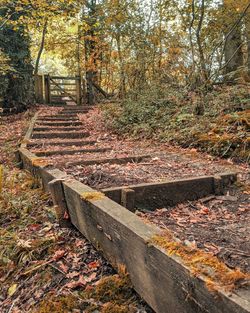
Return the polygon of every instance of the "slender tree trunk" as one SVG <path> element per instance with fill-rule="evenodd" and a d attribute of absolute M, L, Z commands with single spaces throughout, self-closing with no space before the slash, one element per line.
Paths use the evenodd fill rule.
<path fill-rule="evenodd" d="M 86 20 L 88 24 L 89 28 L 86 32 L 85 35 L 85 60 L 86 72 L 87 94 L 87 101 L 89 105 L 93 105 L 95 101 L 95 97 L 93 83 L 91 82 L 95 81 L 97 83 L 96 79 L 97 77 L 96 68 L 95 70 L 96 63 L 96 59 L 95 55 L 96 45 L 95 39 L 94 39 L 96 31 L 96 0 L 90 0 L 87 4 L 88 11 Z"/>
<path fill-rule="evenodd" d="M 195 73 L 196 66 L 195 65 L 195 54 L 194 49 L 193 38 L 192 34 L 193 26 L 195 19 L 195 5 L 194 1 L 196 0 L 192 0 L 192 14 L 191 21 L 189 27 L 189 40 L 191 49 L 192 61 L 192 71 L 191 75 L 194 75 Z"/>
<path fill-rule="evenodd" d="M 225 70 L 225 74 L 227 74 L 237 70 L 239 67 L 243 65 L 243 53 L 241 48 L 242 44 L 241 31 L 241 27 L 238 27 L 234 29 L 234 30 L 228 37 L 225 47 L 224 55 L 225 59 L 225 65 L 226 63 Z"/>
<path fill-rule="evenodd" d="M 45 39 L 47 31 L 48 22 L 48 18 L 46 18 L 45 21 L 43 28 L 42 35 L 41 43 L 40 46 L 37 57 L 34 70 L 34 74 L 36 75 L 38 74 L 39 66 L 40 61 L 42 53 L 44 49 Z"/>
<path fill-rule="evenodd" d="M 162 20 L 163 18 L 162 1 L 160 0 L 159 5 L 159 53 L 158 70 L 158 74 L 162 73 L 161 72 L 162 62 L 163 49 L 162 42 Z"/>
<path fill-rule="evenodd" d="M 201 7 L 201 12 L 198 25 L 196 32 L 196 36 L 197 42 L 200 58 L 200 63 L 202 74 L 202 78 L 205 82 L 207 80 L 208 76 L 206 66 L 205 58 L 203 49 L 200 36 L 203 22 L 204 18 L 205 8 L 205 0 L 202 0 Z"/>
<path fill-rule="evenodd" d="M 118 33 L 116 37 L 116 38 L 118 53 L 119 60 L 120 74 L 120 79 L 119 94 L 122 99 L 125 95 L 126 91 L 125 80 L 125 76 L 124 65 L 122 53 L 121 48 L 121 37 L 118 29 Z"/>
<path fill-rule="evenodd" d="M 248 78 L 248 81 L 250 81 L 250 15 L 249 13 L 246 17 L 245 28 L 246 26 L 246 32 L 247 48 L 247 62 L 246 62 Z"/>

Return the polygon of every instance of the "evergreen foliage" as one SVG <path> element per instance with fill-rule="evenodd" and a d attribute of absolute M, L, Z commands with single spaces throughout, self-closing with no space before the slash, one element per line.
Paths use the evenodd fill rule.
<path fill-rule="evenodd" d="M 2 99 L 2 103 L 3 111 L 7 113 L 10 112 L 20 112 L 24 110 L 32 103 L 34 98 L 33 91 L 33 79 L 32 75 L 33 69 L 31 62 L 30 49 L 29 45 L 30 43 L 28 35 L 25 32 L 25 26 L 15 26 L 15 23 L 10 23 L 13 21 L 17 21 L 24 14 L 21 12 L 13 12 L 9 13 L 9 8 L 3 7 L 5 8 L 0 9 L 0 16 L 2 17 L 9 14 L 10 18 L 0 29 L 0 48 L 1 46 L 0 62 L 4 64 L 4 70 L 2 70 L 0 77 L 0 96 Z"/>

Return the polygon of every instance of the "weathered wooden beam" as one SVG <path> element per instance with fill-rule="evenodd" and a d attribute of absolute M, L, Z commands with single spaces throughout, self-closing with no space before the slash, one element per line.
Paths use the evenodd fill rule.
<path fill-rule="evenodd" d="M 76 94 L 76 103 L 79 107 L 81 105 L 82 101 L 82 97 L 81 93 L 82 95 L 81 84 L 81 78 L 79 77 L 80 78 L 76 80 L 76 90 L 75 88 Z"/>
<path fill-rule="evenodd" d="M 81 131 L 82 129 L 82 127 L 68 126 L 69 127 L 59 126 L 50 127 L 42 126 L 36 126 L 35 128 L 34 126 L 34 131 L 37 132 L 52 131 L 52 130 L 56 132 L 59 131 Z"/>
<path fill-rule="evenodd" d="M 83 114 L 88 112 L 90 110 L 86 109 L 87 110 L 83 109 L 78 109 L 80 110 L 73 110 L 75 111 L 71 110 L 64 110 L 59 113 L 62 115 L 66 115 L 74 113 L 75 114 Z"/>
<path fill-rule="evenodd" d="M 74 139 L 86 137 L 90 136 L 90 133 L 88 132 L 73 132 L 75 133 L 67 132 L 60 132 L 56 133 L 48 132 L 33 132 L 32 137 L 34 139 L 51 138 L 49 139 L 59 138 L 63 138 Z"/>
<path fill-rule="evenodd" d="M 47 76 L 44 76 L 45 90 L 45 103 L 50 104 L 51 102 L 51 94 L 50 87 L 51 89 L 50 83 L 50 79 L 49 75 L 45 75 Z"/>
<path fill-rule="evenodd" d="M 59 225 L 62 227 L 67 228 L 72 227 L 69 216 L 67 205 L 62 184 L 63 179 L 54 179 L 48 183 L 48 187 L 52 198 L 56 213 Z"/>
<path fill-rule="evenodd" d="M 38 113 L 35 113 L 34 117 L 32 118 L 30 123 L 29 126 L 29 127 L 25 135 L 21 144 L 22 149 L 23 148 L 26 148 L 27 144 L 31 138 L 32 136 L 33 129 L 37 120 L 38 116 Z"/>
<path fill-rule="evenodd" d="M 74 117 L 72 118 L 77 118 L 77 114 L 73 112 L 74 113 L 63 114 L 59 113 L 55 115 L 43 116 L 40 117 L 45 118 L 60 118 L 58 119 L 63 118 L 69 118 L 67 119 Z"/>
<path fill-rule="evenodd" d="M 135 212 L 135 191 L 133 189 L 125 188 L 121 190 L 121 205 L 129 210 L 129 211 L 134 212 Z"/>
<path fill-rule="evenodd" d="M 34 78 L 35 95 L 35 96 L 37 104 L 38 103 L 44 103 L 44 99 L 43 95 L 44 91 L 44 80 L 42 75 L 35 75 Z"/>
<path fill-rule="evenodd" d="M 83 110 L 90 110 L 94 108 L 96 106 L 92 106 L 84 105 L 82 104 L 81 106 L 73 105 L 68 105 L 64 107 L 66 108 L 62 109 L 68 111 Z"/>
<path fill-rule="evenodd" d="M 45 142 L 43 141 L 29 142 L 27 146 L 28 148 L 39 147 L 44 146 L 42 147 L 51 146 L 77 146 L 92 145 L 96 143 L 96 141 L 92 140 L 91 141 L 85 140 L 82 140 L 78 141 L 57 141 Z"/>
<path fill-rule="evenodd" d="M 63 150 L 52 150 L 33 152 L 38 156 L 45 156 L 62 155 L 73 155 L 76 153 L 99 153 L 106 152 L 111 150 L 111 148 L 95 148 L 91 149 L 81 149 Z"/>
<path fill-rule="evenodd" d="M 131 162 L 141 162 L 143 159 L 148 158 L 151 156 L 149 155 L 141 155 L 139 156 L 132 156 L 117 158 L 105 158 L 101 159 L 83 160 L 76 161 L 70 162 L 66 162 L 68 163 L 64 166 L 67 167 L 68 167 L 76 165 L 83 165 L 102 164 L 106 163 L 115 164 L 121 164 Z"/>
<path fill-rule="evenodd" d="M 169 181 L 153 183 L 147 183 L 134 185 L 130 185 L 126 187 L 135 191 L 135 207 L 143 207 L 144 209 L 151 210 L 167 206 L 173 206 L 177 204 L 188 200 L 190 201 L 198 199 L 214 193 L 223 193 L 224 188 L 237 180 L 237 173 L 219 174 L 220 188 L 218 190 L 218 174 L 216 177 L 212 176 L 207 176 Z M 122 193 L 125 187 L 114 187 L 101 190 L 106 196 L 120 204 L 122 203 Z"/>
<path fill-rule="evenodd" d="M 66 116 L 57 117 L 51 116 L 52 117 L 48 116 L 41 116 L 36 120 L 39 121 L 63 121 L 61 122 L 68 121 L 79 121 L 79 120 L 76 115 L 74 118 L 74 116 L 70 117 Z"/>
<path fill-rule="evenodd" d="M 65 127 L 70 126 L 68 127 L 75 126 L 79 126 L 83 125 L 82 122 L 78 121 L 69 121 L 61 122 L 53 121 L 55 122 L 51 121 L 53 122 L 45 121 L 38 121 L 37 126 L 60 126 Z"/>
<path fill-rule="evenodd" d="M 207 287 L 204 278 L 197 273 L 193 275 L 191 269 L 187 268 L 182 262 L 181 258 L 174 255 L 169 255 L 162 249 L 152 243 L 152 238 L 160 232 L 159 228 L 146 224 L 140 219 L 132 213 L 105 197 L 101 198 L 101 196 L 92 189 L 74 180 L 62 182 L 68 207 L 72 222 L 79 231 L 98 248 L 101 249 L 106 257 L 113 265 L 124 264 L 129 273 L 134 288 L 157 313 L 169 312 L 178 313 L 243 313 L 250 312 L 249 290 L 240 289 L 234 292 L 229 293 L 221 289 L 214 295 Z"/>

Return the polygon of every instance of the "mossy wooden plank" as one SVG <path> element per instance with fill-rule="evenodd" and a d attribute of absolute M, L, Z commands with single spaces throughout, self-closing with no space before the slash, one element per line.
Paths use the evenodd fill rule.
<path fill-rule="evenodd" d="M 194 277 L 189 270 L 177 258 L 168 255 L 159 248 L 153 245 L 149 244 L 151 238 L 160 231 L 158 228 L 145 224 L 135 215 L 112 201 L 106 197 L 100 200 L 92 200 L 86 201 L 81 198 L 81 193 L 95 191 L 77 181 L 67 182 L 66 180 L 63 184 L 67 203 L 72 222 L 79 230 L 84 235 L 97 247 L 103 251 L 106 257 L 113 265 L 124 264 L 129 272 L 133 285 L 137 291 L 156 312 L 191 313 L 201 312 L 202 313 L 243 313 L 250 312 L 249 301 L 240 296 L 241 292 L 229 294 L 220 290 L 216 296 L 208 290 L 205 283 L 201 277 Z"/>

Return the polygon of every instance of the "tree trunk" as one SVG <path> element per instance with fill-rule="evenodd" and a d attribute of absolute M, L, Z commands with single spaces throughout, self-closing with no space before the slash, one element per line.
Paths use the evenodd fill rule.
<path fill-rule="evenodd" d="M 196 36 L 198 48 L 200 59 L 200 63 L 202 76 L 202 80 L 205 81 L 207 80 L 208 76 L 207 70 L 206 67 L 206 63 L 203 49 L 200 36 L 203 22 L 204 18 L 205 10 L 205 0 L 202 0 L 201 7 L 201 12 L 199 20 L 198 25 L 196 32 Z"/>
<path fill-rule="evenodd" d="M 48 18 L 46 18 L 45 21 L 43 28 L 42 35 L 41 43 L 40 46 L 37 57 L 35 65 L 34 74 L 37 75 L 38 73 L 40 60 L 44 47 L 46 34 L 47 32 Z"/>
<path fill-rule="evenodd" d="M 250 81 L 250 15 L 249 13 L 246 17 L 245 23 L 246 31 L 247 48 L 247 60 L 246 64 L 247 68 L 247 73 L 248 79 L 246 80 Z"/>
<path fill-rule="evenodd" d="M 119 60 L 120 74 L 120 79 L 119 94 L 122 99 L 124 97 L 126 92 L 125 81 L 125 77 L 124 64 L 121 49 L 121 38 L 118 29 L 118 33 L 116 37 L 116 38 L 118 53 Z"/>
<path fill-rule="evenodd" d="M 242 44 L 241 32 L 241 28 L 242 27 L 238 26 L 231 32 L 227 39 L 225 46 L 224 56 L 225 58 L 225 74 L 228 74 L 235 71 L 241 66 L 243 65 L 243 53 L 241 48 Z M 240 76 L 238 75 L 234 76 L 235 77 Z M 231 77 L 230 80 L 232 80 Z"/>
<path fill-rule="evenodd" d="M 94 87 L 92 82 L 96 82 L 97 77 L 97 73 L 95 68 L 96 66 L 96 56 L 95 58 L 96 46 L 95 38 L 96 30 L 96 0 L 90 0 L 86 5 L 88 9 L 86 20 L 87 23 L 89 27 L 85 34 L 85 60 L 86 72 L 87 94 L 87 102 L 89 105 L 93 105 L 95 101 Z"/>

